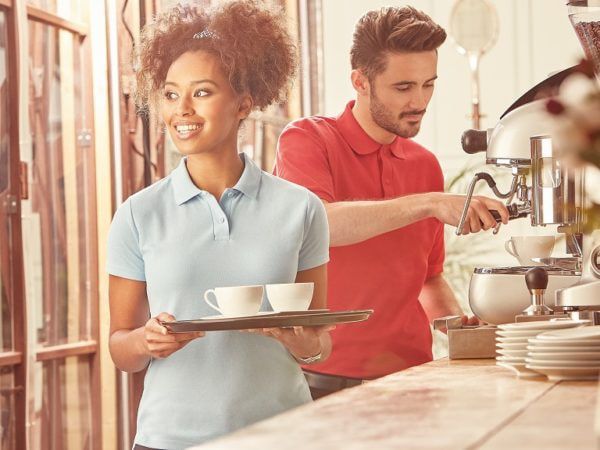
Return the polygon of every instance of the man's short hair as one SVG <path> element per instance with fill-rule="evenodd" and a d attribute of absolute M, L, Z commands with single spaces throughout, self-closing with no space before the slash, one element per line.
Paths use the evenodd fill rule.
<path fill-rule="evenodd" d="M 403 7 L 386 7 L 368 12 L 359 19 L 355 29 L 351 51 L 351 61 L 352 69 L 359 69 L 371 80 L 378 74 L 385 70 L 385 58 L 387 53 L 418 52 L 435 50 L 446 40 L 446 33 L 444 29 L 424 13 L 410 6 Z"/>

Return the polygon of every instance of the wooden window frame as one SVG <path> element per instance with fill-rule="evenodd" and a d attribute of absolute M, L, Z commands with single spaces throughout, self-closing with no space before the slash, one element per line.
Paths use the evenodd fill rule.
<path fill-rule="evenodd" d="M 13 326 L 12 351 L 0 351 L 0 367 L 13 367 L 13 387 L 9 390 L 14 393 L 14 415 L 15 449 L 26 449 L 27 437 L 26 396 L 27 376 L 27 316 L 26 312 L 24 266 L 21 215 L 21 201 L 17 200 L 15 207 L 7 216 L 11 231 L 9 247 L 12 269 L 9 276 L 8 299 L 12 313 L 11 318 Z M 35 348 L 35 362 L 59 361 L 78 356 L 89 356 L 89 362 L 91 407 L 92 447 L 95 450 L 102 448 L 100 365 L 99 338 L 99 315 L 98 292 L 92 290 L 92 295 L 89 313 L 91 317 L 90 340 L 52 346 Z M 19 37 L 16 25 L 17 21 L 17 12 L 12 0 L 0 0 L 0 11 L 5 14 L 8 39 L 6 48 L 8 61 L 7 74 L 9 82 L 8 97 L 8 114 L 17 121 L 19 114 L 18 58 L 19 52 Z M 74 45 L 82 47 L 84 58 L 90 54 L 87 26 L 78 22 L 69 20 L 34 6 L 26 5 L 27 19 L 72 33 L 75 38 Z M 17 199 L 22 198 L 23 190 L 27 188 L 20 181 L 21 172 L 19 127 L 12 125 L 9 132 L 9 172 L 10 182 L 8 194 Z M 84 104 L 90 126 L 94 123 L 93 106 L 89 101 Z M 81 74 L 88 89 L 92 87 L 92 74 L 87 72 Z M 86 187 L 95 189 L 95 172 L 93 168 Z M 98 287 L 97 271 L 91 270 L 93 280 Z M 97 243 L 94 242 L 90 250 L 97 257 Z M 94 194 L 89 208 L 97 209 Z M 80 67 L 74 67 L 75 72 L 79 73 Z M 94 230 L 98 225 L 94 222 L 92 226 Z M 86 64 L 82 60 L 77 64 Z"/>
<path fill-rule="evenodd" d="M 24 356 L 27 343 L 25 328 L 26 313 L 24 298 L 25 287 L 22 251 L 13 251 L 13 249 L 22 249 L 21 222 L 21 214 L 20 201 L 16 201 L 15 210 L 6 216 L 11 230 L 9 248 L 11 259 L 10 283 L 8 296 L 12 313 L 11 320 L 13 324 L 12 345 L 14 350 L 6 352 L 0 352 L 0 365 L 13 367 L 13 386 L 11 390 L 14 395 L 14 419 L 15 445 L 17 449 L 26 448 L 26 404 L 25 391 L 27 367 Z M 8 64 L 7 71 L 9 87 L 8 92 L 8 110 L 11 118 L 16 121 L 19 112 L 18 70 L 16 62 L 18 57 L 18 38 L 16 24 L 16 13 L 11 0 L 0 0 L 0 8 L 5 15 L 8 40 L 7 45 L 7 58 Z M 21 199 L 20 166 L 19 144 L 20 139 L 18 126 L 11 126 L 9 133 L 9 175 L 10 173 L 9 195 L 16 199 Z"/>
<path fill-rule="evenodd" d="M 80 341 L 73 343 L 53 346 L 45 347 L 43 349 L 36 351 L 36 362 L 55 360 L 65 359 L 69 357 L 75 356 L 90 355 L 96 353 L 98 350 L 98 346 L 96 340 L 91 340 L 87 341 Z"/>
<path fill-rule="evenodd" d="M 31 5 L 27 5 L 27 14 L 29 19 L 60 29 L 68 31 L 79 37 L 80 39 L 84 39 L 89 33 L 88 28 L 86 25 L 79 22 L 66 19 L 56 14 L 52 13 Z"/>
<path fill-rule="evenodd" d="M 6 351 L 0 353 L 0 367 L 5 366 L 15 366 L 21 364 L 23 361 L 23 353 L 15 351 Z"/>

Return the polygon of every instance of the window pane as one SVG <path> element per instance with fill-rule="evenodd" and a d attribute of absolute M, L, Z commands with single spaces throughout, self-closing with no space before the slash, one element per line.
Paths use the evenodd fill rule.
<path fill-rule="evenodd" d="M 8 79 L 8 58 L 7 51 L 8 43 L 6 19 L 6 13 L 0 9 L 0 237 L 0 351 L 11 351 L 13 346 L 12 337 L 12 323 L 11 304 L 9 300 L 11 277 L 10 253 L 11 231 L 6 209 L 7 203 L 7 197 L 10 192 L 9 165 L 9 131 L 11 127 L 10 117 L 8 111 L 9 90 Z"/>
<path fill-rule="evenodd" d="M 32 422 L 28 432 L 32 450 L 84 450 L 92 448 L 91 405 L 91 393 L 90 360 L 88 356 L 83 356 L 36 363 L 33 369 L 36 382 L 36 400 L 31 403 L 33 411 L 30 417 Z"/>
<path fill-rule="evenodd" d="M 57 11 L 57 6 L 58 0 L 27 0 L 28 4 L 45 10 L 49 12 L 56 13 Z"/>
<path fill-rule="evenodd" d="M 12 366 L 0 367 L 0 449 L 13 450 L 16 448 L 15 443 L 15 395 L 14 390 Z"/>
<path fill-rule="evenodd" d="M 30 60 L 30 99 L 29 110 L 32 138 L 31 156 L 21 156 L 30 163 L 30 200 L 23 202 L 23 234 L 27 295 L 32 306 L 31 317 L 37 330 L 39 344 L 54 345 L 88 339 L 90 335 L 90 296 L 93 290 L 94 270 L 92 249 L 95 214 L 93 207 L 93 166 L 90 167 L 91 149 L 81 137 L 86 121 L 83 99 L 90 96 L 82 89 L 79 55 L 79 44 L 72 34 L 34 21 L 29 21 Z"/>

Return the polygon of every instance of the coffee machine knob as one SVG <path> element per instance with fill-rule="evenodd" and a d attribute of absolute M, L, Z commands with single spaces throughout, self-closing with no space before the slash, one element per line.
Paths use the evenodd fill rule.
<path fill-rule="evenodd" d="M 526 284 L 531 294 L 534 290 L 543 291 L 547 290 L 548 280 L 548 275 L 546 271 L 543 267 L 533 267 L 526 272 L 525 277 Z"/>
<path fill-rule="evenodd" d="M 470 129 L 463 132 L 461 139 L 462 149 L 467 153 L 472 154 L 485 151 L 487 150 L 488 141 L 487 140 L 487 131 L 483 130 Z"/>

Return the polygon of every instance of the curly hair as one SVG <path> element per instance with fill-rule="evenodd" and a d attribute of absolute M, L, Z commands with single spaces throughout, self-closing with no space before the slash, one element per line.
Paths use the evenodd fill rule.
<path fill-rule="evenodd" d="M 410 6 L 403 7 L 386 7 L 368 12 L 359 19 L 355 29 L 351 51 L 351 65 L 353 69 L 361 69 L 370 80 L 377 75 L 385 70 L 385 54 L 391 52 L 421 52 L 435 50 L 446 40 L 446 31 L 426 14 Z"/>
<path fill-rule="evenodd" d="M 215 55 L 220 59 L 224 71 L 234 91 L 239 94 L 249 94 L 253 101 L 253 107 L 262 110 L 274 102 L 284 101 L 287 89 L 296 71 L 296 48 L 287 30 L 282 12 L 268 7 L 261 0 L 235 0 L 212 9 L 205 9 L 197 5 L 179 4 L 159 15 L 142 30 L 141 39 L 134 55 L 136 62 L 136 99 L 138 106 L 144 109 L 157 101 L 168 71 L 173 62 L 186 52 L 202 50 Z"/>

